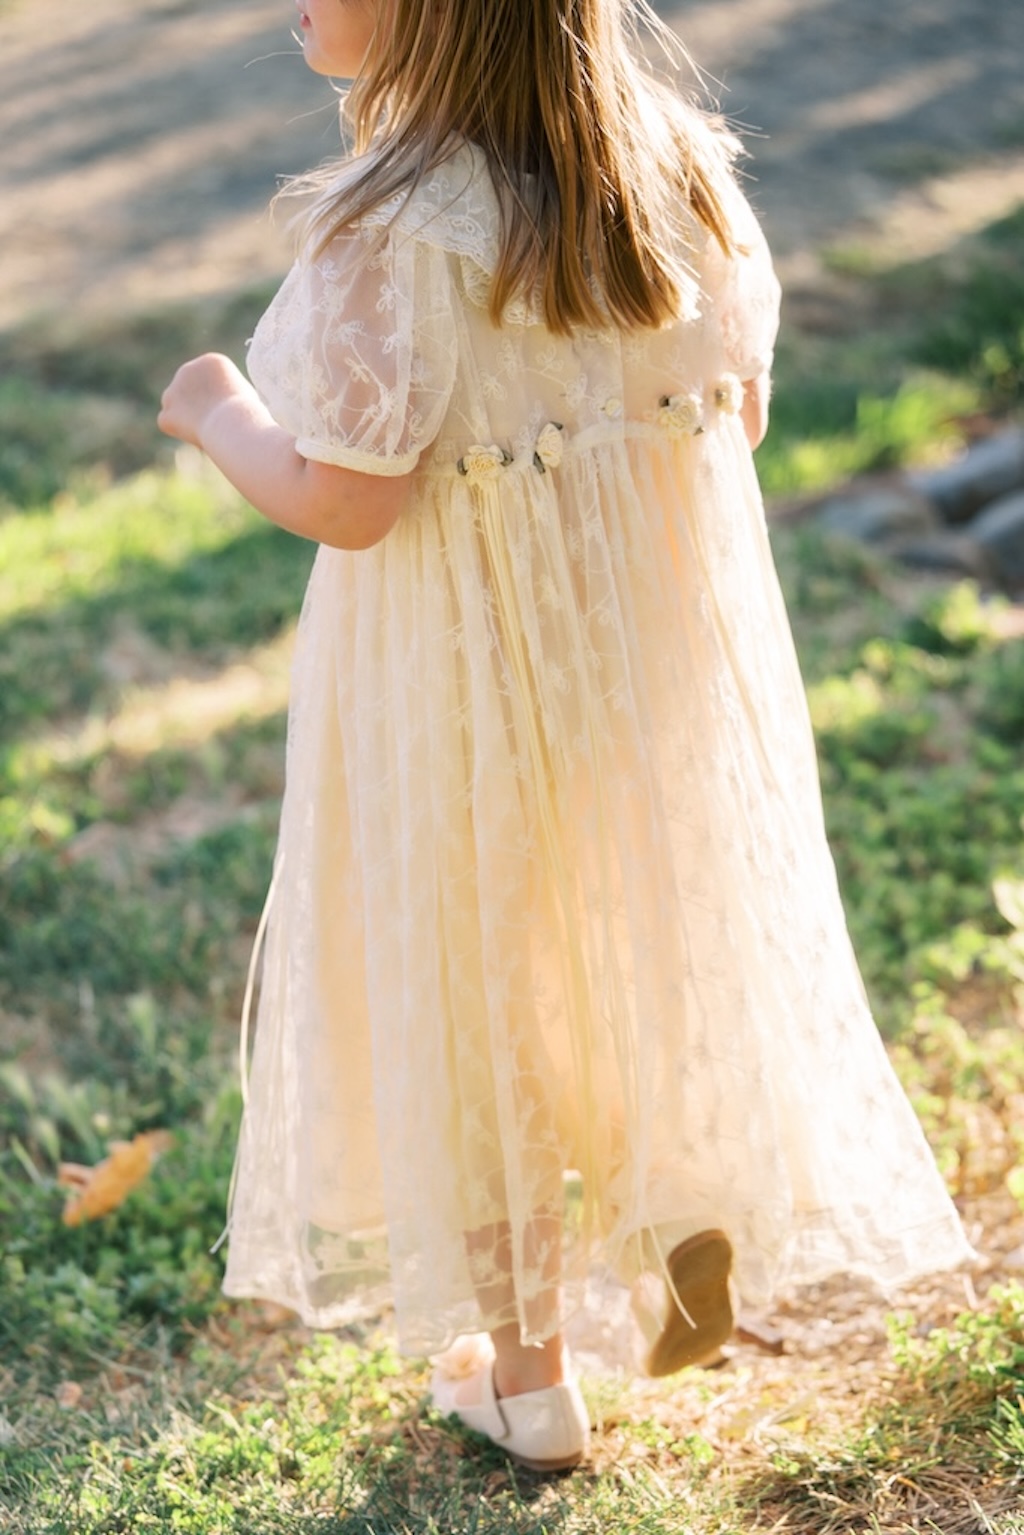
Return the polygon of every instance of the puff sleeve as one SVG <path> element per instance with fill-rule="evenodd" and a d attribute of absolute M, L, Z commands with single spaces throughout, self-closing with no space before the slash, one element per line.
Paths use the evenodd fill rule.
<path fill-rule="evenodd" d="M 410 472 L 439 432 L 455 382 L 456 340 L 447 254 L 424 240 L 357 227 L 340 233 L 318 257 L 298 261 L 259 325 L 251 341 L 248 363 L 250 377 L 277 423 L 295 436 L 297 449 L 306 458 L 369 473 L 397 476 Z"/>
<path fill-rule="evenodd" d="M 706 297 L 717 317 L 722 342 L 724 367 L 745 382 L 771 370 L 779 320 L 780 290 L 765 237 L 747 199 L 731 178 L 722 197 L 737 251 L 729 258 L 713 238 L 709 241 L 705 256 L 702 284 Z"/>

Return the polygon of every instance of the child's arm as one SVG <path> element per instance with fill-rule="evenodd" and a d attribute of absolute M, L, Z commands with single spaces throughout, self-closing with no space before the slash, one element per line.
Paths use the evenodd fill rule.
<path fill-rule="evenodd" d="M 294 438 L 276 424 L 250 383 L 227 357 L 210 352 L 181 366 L 163 395 L 158 424 L 163 432 L 202 448 L 237 490 L 262 514 L 288 531 L 334 547 L 352 550 L 365 549 L 380 541 L 395 523 L 407 501 L 412 475 L 381 476 L 305 459 L 297 452 Z"/>
<path fill-rule="evenodd" d="M 766 435 L 768 424 L 770 389 L 770 376 L 763 372 L 745 383 L 743 403 L 741 409 L 741 419 L 752 451 L 758 447 Z"/>

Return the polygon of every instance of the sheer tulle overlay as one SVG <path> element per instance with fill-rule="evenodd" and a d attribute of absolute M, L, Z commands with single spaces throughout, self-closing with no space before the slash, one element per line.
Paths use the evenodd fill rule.
<path fill-rule="evenodd" d="M 760 495 L 738 413 L 744 381 L 770 367 L 779 293 L 761 235 L 738 191 L 733 212 L 745 253 L 731 260 L 699 239 L 690 313 L 664 332 L 550 334 L 523 303 L 495 330 L 484 308 L 497 239 L 497 210 L 480 159 L 463 148 L 396 210 L 387 208 L 291 274 L 253 338 L 249 370 L 270 408 L 308 456 L 380 474 L 417 470 L 413 503 L 385 541 L 365 553 L 319 550 L 302 616 L 294 672 L 287 782 L 249 1088 L 232 1201 L 227 1291 L 278 1299 L 318 1326 L 338 1324 L 390 1293 L 406 1350 L 433 1351 L 460 1331 L 517 1321 L 526 1340 L 555 1332 L 594 1260 L 631 1279 L 658 1267 L 675 1241 L 709 1225 L 729 1233 L 743 1297 L 762 1303 L 776 1287 L 847 1271 L 891 1285 L 968 1255 L 959 1222 L 867 1009 L 826 847 L 807 709 L 767 541 Z"/>

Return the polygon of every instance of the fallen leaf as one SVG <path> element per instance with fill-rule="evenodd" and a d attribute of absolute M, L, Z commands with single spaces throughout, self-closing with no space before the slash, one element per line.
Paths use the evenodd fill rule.
<path fill-rule="evenodd" d="M 112 1142 L 109 1156 L 93 1167 L 65 1162 L 58 1167 L 58 1182 L 74 1191 L 63 1213 L 64 1224 L 74 1226 L 105 1214 L 119 1207 L 130 1192 L 144 1180 L 158 1156 L 169 1148 L 174 1138 L 163 1129 L 139 1133 L 131 1142 Z"/>

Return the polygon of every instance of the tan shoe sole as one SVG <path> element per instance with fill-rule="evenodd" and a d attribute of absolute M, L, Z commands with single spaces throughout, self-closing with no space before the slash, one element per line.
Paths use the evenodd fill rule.
<path fill-rule="evenodd" d="M 532 1458 L 518 1454 L 499 1444 L 509 1459 L 529 1470 L 544 1474 L 561 1472 L 573 1469 L 579 1465 L 584 1460 L 584 1451 L 580 1451 L 570 1456 L 553 1460 Z"/>
<path fill-rule="evenodd" d="M 667 1269 L 676 1293 L 669 1296 L 669 1308 L 662 1332 L 650 1351 L 646 1363 L 647 1373 L 654 1378 L 668 1375 L 688 1366 L 716 1362 L 721 1346 L 732 1336 L 734 1321 L 729 1285 L 732 1256 L 731 1246 L 723 1231 L 712 1230 L 699 1233 L 679 1244 L 668 1256 Z M 676 1296 L 693 1322 L 693 1327 L 676 1304 Z"/>

